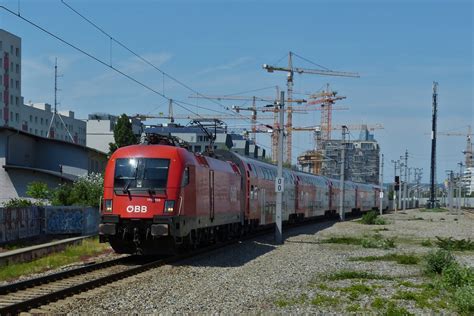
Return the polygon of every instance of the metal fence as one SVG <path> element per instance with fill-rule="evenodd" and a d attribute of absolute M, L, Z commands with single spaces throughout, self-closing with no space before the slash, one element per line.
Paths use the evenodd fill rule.
<path fill-rule="evenodd" d="M 33 207 L 15 208 L 0 208 L 0 244 L 43 235 L 56 235 L 60 234 L 77 235 L 90 235 L 97 234 L 100 217 L 98 209 L 89 207 L 76 207 L 72 206 L 66 207 L 43 207 L 31 206 Z"/>

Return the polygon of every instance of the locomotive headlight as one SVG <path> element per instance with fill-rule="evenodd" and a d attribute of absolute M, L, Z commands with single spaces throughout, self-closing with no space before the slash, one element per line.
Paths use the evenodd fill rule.
<path fill-rule="evenodd" d="M 105 200 L 104 201 L 104 207 L 105 205 L 104 211 L 107 212 L 112 212 L 112 201 L 111 199 L 107 199 Z"/>
<path fill-rule="evenodd" d="M 166 200 L 164 206 L 164 211 L 165 213 L 169 213 L 174 211 L 174 207 L 175 201 L 173 200 Z"/>

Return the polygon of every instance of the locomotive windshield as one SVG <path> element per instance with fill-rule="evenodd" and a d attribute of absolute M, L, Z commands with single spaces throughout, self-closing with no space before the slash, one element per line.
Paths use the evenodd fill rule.
<path fill-rule="evenodd" d="M 127 193 L 131 190 L 141 190 L 152 191 L 159 190 L 163 191 L 166 187 L 167 183 L 170 159 L 146 158 L 118 158 L 115 163 L 114 189 L 117 191 L 123 191 L 123 193 Z"/>

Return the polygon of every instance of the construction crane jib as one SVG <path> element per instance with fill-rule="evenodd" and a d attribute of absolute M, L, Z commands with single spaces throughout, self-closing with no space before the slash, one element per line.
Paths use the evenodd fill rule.
<path fill-rule="evenodd" d="M 295 73 L 300 74 L 308 74 L 330 76 L 353 77 L 357 78 L 360 77 L 358 73 L 337 71 L 333 71 L 328 69 L 311 69 L 305 68 L 293 67 L 293 57 L 294 53 L 290 51 L 288 55 L 288 67 L 281 67 L 264 64 L 262 68 L 271 73 L 277 71 L 287 72 L 287 99 L 292 101 L 293 89 L 293 81 Z M 291 104 L 288 104 L 287 117 L 287 125 L 288 127 L 286 141 L 287 148 L 285 161 L 290 164 L 292 160 L 292 125 L 293 127 L 292 118 Z"/>

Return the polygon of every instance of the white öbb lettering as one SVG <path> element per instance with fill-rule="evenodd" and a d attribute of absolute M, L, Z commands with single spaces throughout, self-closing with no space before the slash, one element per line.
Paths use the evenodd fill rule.
<path fill-rule="evenodd" d="M 147 206 L 132 205 L 128 205 L 126 209 L 128 213 L 146 213 L 147 211 Z"/>

